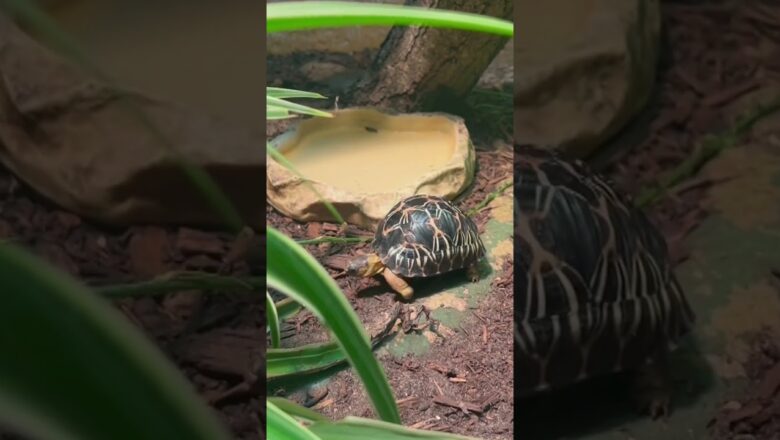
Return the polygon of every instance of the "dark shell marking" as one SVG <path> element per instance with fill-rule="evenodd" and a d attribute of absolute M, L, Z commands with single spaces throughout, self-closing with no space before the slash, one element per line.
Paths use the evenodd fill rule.
<path fill-rule="evenodd" d="M 406 277 L 424 277 L 440 274 L 465 267 L 478 261 L 486 253 L 475 223 L 459 209 L 443 198 L 425 195 L 415 195 L 401 201 L 394 206 L 379 224 L 376 231 L 373 247 L 387 268 L 398 275 Z"/>
<path fill-rule="evenodd" d="M 516 379 L 520 396 L 574 383 L 590 377 L 637 367 L 659 350 L 674 347 L 676 342 L 692 328 L 695 317 L 672 271 L 665 241 L 643 213 L 611 188 L 609 182 L 593 174 L 580 162 L 566 162 L 547 152 L 528 147 L 515 147 L 516 182 L 515 187 L 515 261 L 519 266 L 516 279 L 516 359 L 523 374 Z"/>

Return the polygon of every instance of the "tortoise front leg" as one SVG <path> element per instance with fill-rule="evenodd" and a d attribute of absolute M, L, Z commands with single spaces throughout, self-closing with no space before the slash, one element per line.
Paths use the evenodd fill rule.
<path fill-rule="evenodd" d="M 668 417 L 672 393 L 670 373 L 668 363 L 667 352 L 664 348 L 655 353 L 645 364 L 638 367 L 633 373 L 632 382 L 633 388 L 632 396 L 639 412 L 648 413 L 653 420 Z"/>
<path fill-rule="evenodd" d="M 413 295 L 413 289 L 405 280 L 398 276 L 388 269 L 383 269 L 382 274 L 389 285 L 396 291 L 406 300 L 410 300 Z"/>
<path fill-rule="evenodd" d="M 468 265 L 466 269 L 469 280 L 474 283 L 478 282 L 480 278 L 480 275 L 477 262 L 472 264 Z"/>

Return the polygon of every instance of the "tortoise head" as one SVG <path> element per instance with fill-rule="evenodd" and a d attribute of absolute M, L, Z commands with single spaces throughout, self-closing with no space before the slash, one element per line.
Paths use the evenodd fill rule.
<path fill-rule="evenodd" d="M 349 275 L 353 276 L 368 277 L 376 275 L 380 273 L 384 269 L 384 265 L 377 254 L 372 253 L 372 254 L 358 256 L 349 263 L 346 270 Z"/>

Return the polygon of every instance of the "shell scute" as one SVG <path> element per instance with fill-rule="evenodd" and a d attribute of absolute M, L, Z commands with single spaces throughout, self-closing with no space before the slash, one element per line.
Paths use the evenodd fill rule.
<path fill-rule="evenodd" d="M 477 261 L 486 253 L 475 224 L 465 213 L 445 199 L 439 197 L 426 195 L 415 195 L 398 202 L 377 226 L 373 247 L 387 268 L 396 274 L 407 277 L 424 277 L 440 274 L 465 267 Z"/>

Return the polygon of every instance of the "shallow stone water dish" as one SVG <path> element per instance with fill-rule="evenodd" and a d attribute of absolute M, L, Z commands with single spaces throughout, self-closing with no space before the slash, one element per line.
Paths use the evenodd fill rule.
<path fill-rule="evenodd" d="M 305 120 L 273 140 L 271 146 L 281 152 L 324 198 L 334 204 L 348 223 L 373 229 L 393 205 L 405 197 L 416 194 L 437 195 L 451 200 L 468 187 L 473 180 L 475 171 L 475 153 L 464 121 L 458 117 L 442 113 L 390 114 L 366 108 L 333 111 L 334 118 L 313 118 Z M 269 156 L 267 158 L 267 198 L 269 203 L 285 215 L 302 222 L 334 220 L 316 194 L 307 186 L 302 178 Z"/>

